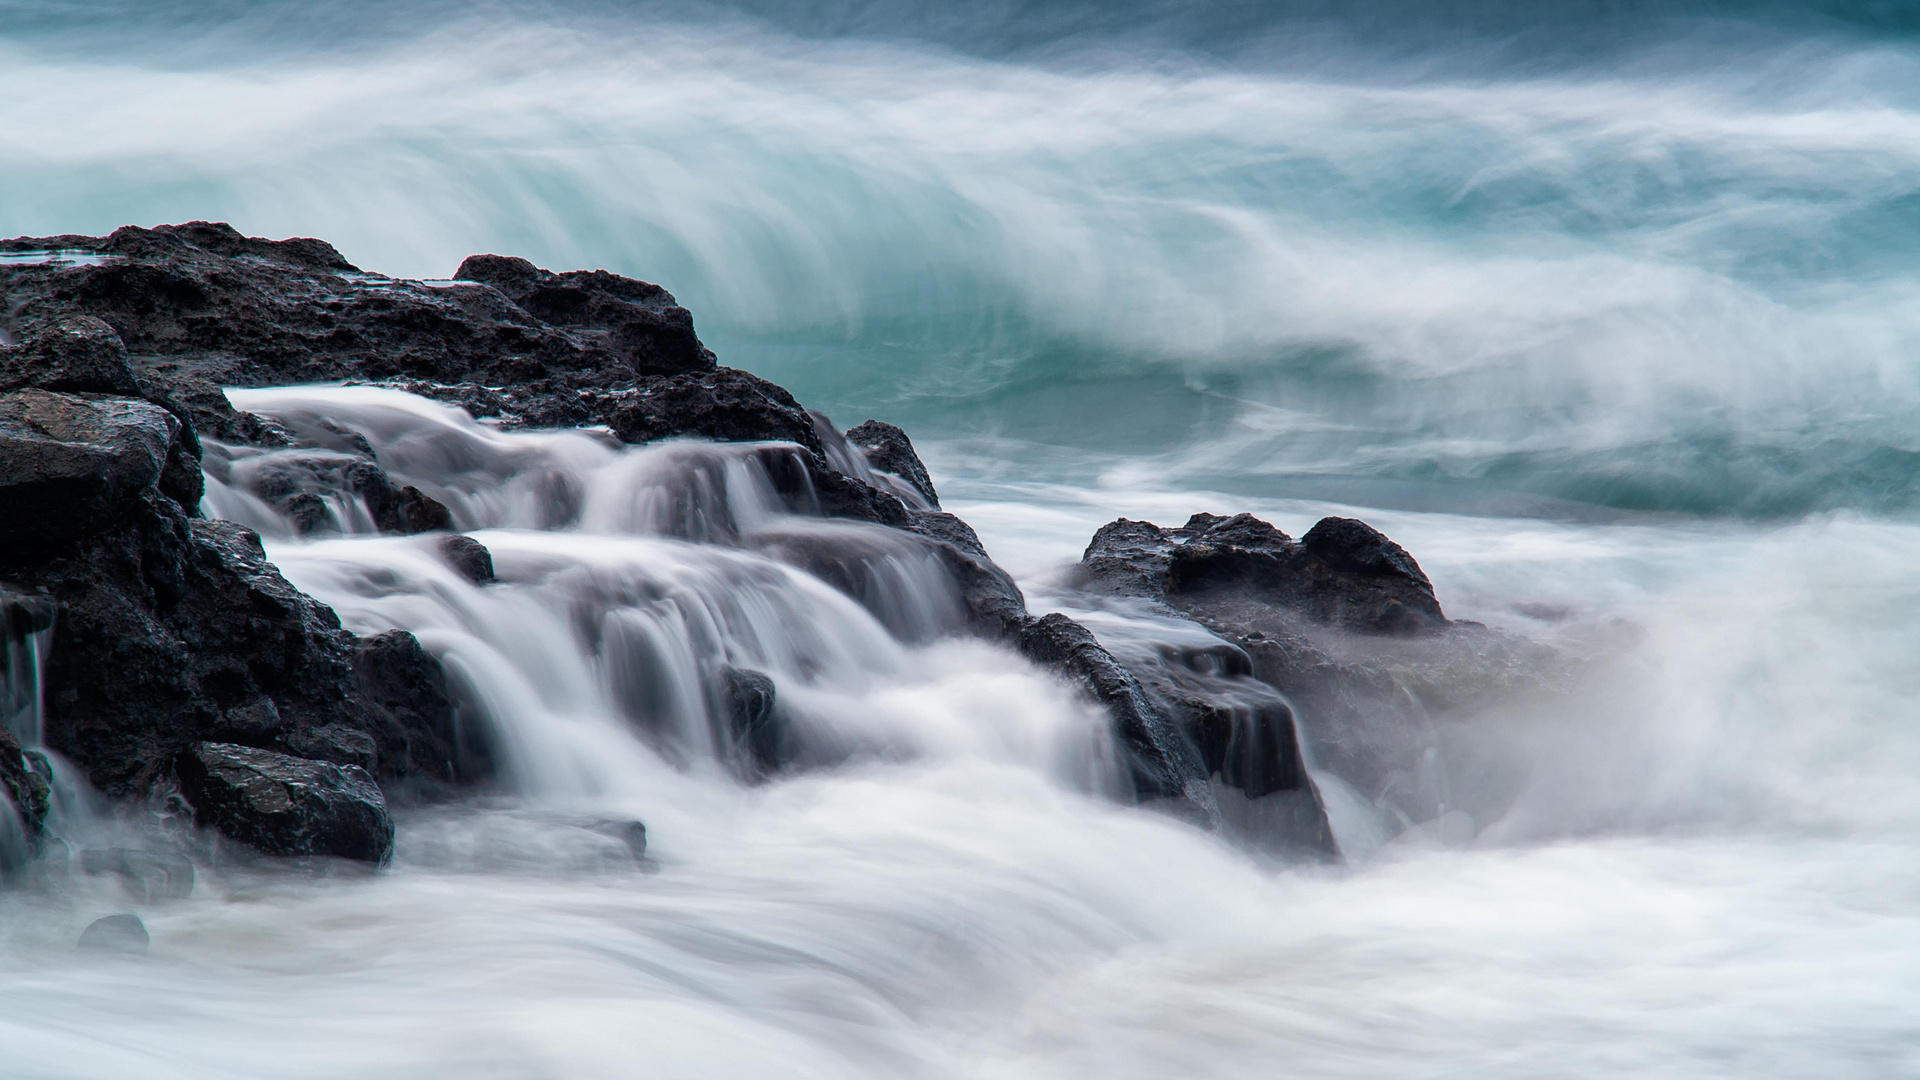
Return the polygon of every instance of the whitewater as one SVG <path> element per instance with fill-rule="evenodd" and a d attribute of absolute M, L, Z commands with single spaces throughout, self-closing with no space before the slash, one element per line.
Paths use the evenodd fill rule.
<path fill-rule="evenodd" d="M 1876 1077 L 1920 1074 L 1920 667 L 1919 417 L 1920 41 L 1869 6 L 1589 5 L 1537 27 L 1520 4 L 1232 7 L 1019 5 L 962 15 L 879 5 L 134 6 L 0 2 L 0 234 L 104 233 L 126 222 L 227 219 L 249 235 L 325 237 L 368 270 L 437 279 L 479 250 L 631 274 L 671 288 L 722 361 L 777 381 L 844 428 L 873 415 L 910 431 L 942 492 L 1039 611 L 1065 610 L 1116 642 L 1163 632 L 1073 592 L 1064 572 L 1105 521 L 1250 511 L 1297 535 L 1327 513 L 1365 518 L 1417 556 L 1448 612 L 1550 645 L 1565 662 L 1453 711 L 1434 783 L 1504 792 L 1498 816 L 1404 821 L 1322 775 L 1342 860 L 1303 863 L 1114 799 L 1116 768 L 1098 707 L 1006 650 L 957 636 L 951 584 L 884 529 L 789 515 L 763 483 L 768 445 L 621 447 L 590 432 L 502 432 L 398 391 L 332 387 L 231 391 L 236 406 L 296 424 L 332 418 L 368 435 L 395 478 L 431 489 L 493 553 L 500 583 L 479 588 L 445 567 L 427 539 L 381 536 L 340 505 L 344 535 L 306 540 L 244 489 L 245 449 L 211 467 L 205 512 L 259 529 L 276 566 L 358 632 L 413 629 L 505 747 L 499 794 L 400 812 L 392 867 L 312 873 L 230 854 L 201 869 L 190 897 L 134 903 L 113 878 L 71 875 L 0 893 L 0 1074 L 12 1077 L 1344 1077 Z M 718 662 L 766 670 L 801 717 L 809 767 L 761 783 L 742 777 L 696 688 Z M 153 936 L 143 957 L 75 952 L 83 926 L 132 908 Z M 868 550 L 873 579 L 836 588 L 808 568 L 809 544 Z M 68 834 L 109 838 L 123 826 L 63 793 Z M 646 863 L 592 821 L 644 820 Z"/>

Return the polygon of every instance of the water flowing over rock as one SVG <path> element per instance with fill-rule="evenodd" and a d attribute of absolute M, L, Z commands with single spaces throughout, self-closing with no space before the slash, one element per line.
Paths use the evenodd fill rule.
<path fill-rule="evenodd" d="M 903 430 L 871 420 L 842 435 L 775 384 L 716 364 L 685 311 L 660 287 L 600 271 L 553 273 L 514 257 L 473 256 L 449 283 L 409 282 L 362 273 L 319 240 L 251 240 L 222 225 L 198 223 L 60 240 L 93 259 L 0 266 L 15 339 L 0 367 L 22 385 L 0 399 L 0 478 L 40 511 L 0 536 L 0 578 L 57 604 L 43 738 L 112 797 L 137 797 L 179 780 L 202 821 L 266 851 L 384 859 L 367 779 L 397 796 L 439 798 L 463 785 L 540 786 L 549 750 L 513 728 L 541 697 L 475 636 L 474 611 L 498 608 L 508 630 L 534 584 L 571 605 L 553 631 L 580 644 L 602 709 L 672 762 L 716 758 L 746 781 L 899 749 L 901 735 L 842 729 L 810 702 L 824 679 L 859 681 L 902 668 L 897 652 L 963 633 L 995 641 L 1065 679 L 1110 716 L 1119 791 L 1213 827 L 1222 822 L 1221 783 L 1255 800 L 1309 789 L 1284 702 L 1245 702 L 1205 679 L 1110 651 L 1095 631 L 1059 613 L 1037 618 L 964 521 L 939 510 L 934 483 Z M 1404 634 L 1444 623 L 1427 582 L 1400 549 L 1352 529 L 1317 532 L 1303 546 L 1247 520 L 1195 522 L 1178 539 L 1144 533 L 1088 567 L 1169 597 L 1305 596 L 1330 620 Z M 693 548 L 648 548 L 650 564 L 589 559 L 484 531 L 501 527 L 666 538 Z M 1331 850 L 1309 822 L 1276 825 L 1296 848 Z M 329 597 L 325 605 L 288 583 L 267 547 Z M 323 380 L 356 384 L 332 389 L 244 389 Z M 380 598 L 419 594 L 404 615 Z M 554 576 L 555 558 L 577 562 L 572 580 Z"/>

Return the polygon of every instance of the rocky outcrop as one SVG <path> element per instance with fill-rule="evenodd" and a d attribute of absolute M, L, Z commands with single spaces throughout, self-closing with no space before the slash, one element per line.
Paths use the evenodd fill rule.
<path fill-rule="evenodd" d="M 924 509 L 939 509 L 938 495 L 928 471 L 917 454 L 907 434 L 897 426 L 880 421 L 870 419 L 846 431 L 845 437 L 848 442 L 861 450 L 871 468 L 895 478 L 924 500 Z"/>
<path fill-rule="evenodd" d="M 843 437 L 777 385 L 719 364 L 697 338 L 691 316 L 658 286 L 601 271 L 549 272 L 516 257 L 474 256 L 447 282 L 402 281 L 360 271 L 322 241 L 248 239 L 227 226 L 202 222 L 110 234 L 0 241 L 0 250 L 79 249 L 94 259 L 0 265 L 0 339 L 19 342 L 0 349 L 0 502 L 27 511 L 0 516 L 0 579 L 59 607 L 47 680 L 46 739 L 113 796 L 141 796 L 179 778 L 206 822 L 269 851 L 314 849 L 293 824 L 261 825 L 273 782 L 292 793 L 296 776 L 369 777 L 399 793 L 486 781 L 494 772 L 484 733 L 468 730 L 438 664 L 407 634 L 355 639 L 329 610 L 289 587 L 245 528 L 198 518 L 202 464 L 224 482 L 239 450 L 252 454 L 250 488 L 303 534 L 341 529 L 340 507 L 391 533 L 449 532 L 460 524 L 446 505 L 385 473 L 365 438 L 347 430 L 295 430 L 233 408 L 219 389 L 322 381 L 377 382 L 455 404 L 504 427 L 601 425 L 628 443 L 679 437 L 791 443 L 768 449 L 768 474 L 794 511 L 888 525 L 934 552 L 954 573 L 964 623 L 1074 680 L 1112 712 L 1138 796 L 1176 802 L 1197 818 L 1216 821 L 1205 756 L 1173 705 L 1148 690 L 1083 628 L 1059 615 L 1037 619 L 964 522 L 939 510 L 934 484 L 904 431 L 872 420 Z M 726 709 L 744 772 L 768 773 L 786 759 L 771 690 L 744 671 L 728 681 Z M 491 560 L 477 543 L 449 534 L 439 544 L 450 565 L 477 584 L 491 580 Z M 287 796 L 292 815 L 329 813 L 356 800 Z M 1393 559 L 1354 557 L 1343 573 L 1388 580 Z M 1222 559 L 1243 557 L 1224 532 Z"/>
<path fill-rule="evenodd" d="M 197 814 L 226 834 L 269 854 L 288 856 L 327 856 L 384 864 L 391 856 L 395 829 L 382 794 L 365 770 L 353 765 L 341 766 L 233 744 L 202 742 L 183 752 L 177 765 L 182 787 Z"/>
<path fill-rule="evenodd" d="M 1361 521 L 1326 517 L 1297 542 L 1268 523 L 1246 514 L 1224 517 L 1197 513 L 1182 527 L 1167 530 L 1151 523 L 1119 519 L 1097 531 L 1083 558 L 1079 580 L 1098 590 L 1159 600 L 1176 607 L 1203 609 L 1215 604 L 1251 602 L 1311 624 L 1367 633 L 1413 635 L 1434 631 L 1448 625 L 1429 580 L 1406 551 Z"/>

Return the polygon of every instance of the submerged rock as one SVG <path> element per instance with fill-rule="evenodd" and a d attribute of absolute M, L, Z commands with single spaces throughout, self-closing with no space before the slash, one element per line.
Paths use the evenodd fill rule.
<path fill-rule="evenodd" d="M 144 903 L 183 899 L 191 895 L 196 879 L 193 863 L 178 854 L 127 848 L 86 849 L 80 853 L 80 866 L 87 875 L 111 874 L 118 877 L 129 894 Z"/>
<path fill-rule="evenodd" d="M 231 744 L 201 743 L 182 754 L 177 766 L 184 793 L 200 818 L 227 835 L 267 853 L 284 856 L 330 856 L 383 864 L 391 857 L 395 829 L 384 798 L 366 770 Z"/>
<path fill-rule="evenodd" d="M 79 949 L 107 952 L 130 953 L 143 953 L 148 950 L 150 942 L 149 934 L 139 917 L 128 912 L 103 917 L 90 924 L 81 934 L 77 945 Z"/>
<path fill-rule="evenodd" d="M 776 710 L 776 688 L 772 679 L 762 672 L 725 666 L 722 670 L 722 712 L 726 725 L 723 740 L 736 773 L 747 779 L 760 779 L 778 770 L 791 759 L 787 736 Z"/>

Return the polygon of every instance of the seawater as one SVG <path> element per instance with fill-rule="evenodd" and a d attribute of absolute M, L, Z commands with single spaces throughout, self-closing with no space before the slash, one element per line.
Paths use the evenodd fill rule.
<path fill-rule="evenodd" d="M 1297 535 L 1325 512 L 1365 517 L 1417 555 L 1449 612 L 1549 643 L 1567 663 L 1451 715 L 1458 742 L 1499 774 L 1450 778 L 1517 792 L 1497 820 L 1343 835 L 1344 866 L 1286 866 L 1103 794 L 1098 718 L 1060 684 L 991 648 L 877 616 L 766 552 L 690 543 L 637 509 L 556 534 L 486 484 L 463 506 L 510 580 L 483 600 L 405 539 L 268 537 L 278 564 L 360 630 L 405 622 L 536 733 L 512 793 L 482 804 L 406 811 L 391 871 L 316 877 L 237 862 L 204 872 L 191 899 L 139 907 L 110 880 L 84 877 L 0 897 L 0 1037 L 12 1076 L 637 1076 L 1898 1076 L 1920 1071 L 1920 827 L 1915 525 L 1916 39 L 1901 9 L 1869 4 L 1506 5 L 990 6 L 965 15 L 884 5 L 285 7 L 0 5 L 0 232 L 48 236 L 191 218 L 228 219 L 250 234 L 324 236 L 367 270 L 438 278 L 481 249 L 632 273 L 672 288 L 723 360 L 778 380 L 846 426 L 873 414 L 914 433 L 946 498 L 1043 609 L 1078 605 L 1059 574 L 1103 521 L 1251 510 Z M 793 617 L 869 648 L 784 670 L 827 734 L 870 751 L 758 787 L 612 721 L 617 684 L 563 650 L 542 668 L 539 611 L 575 579 L 749 567 Z M 140 960 L 72 950 L 92 917 L 137 906 L 155 942 Z M 658 873 L 554 815 L 634 815 L 648 822 Z M 629 477 L 614 450 L 581 435 L 567 467 Z"/>

